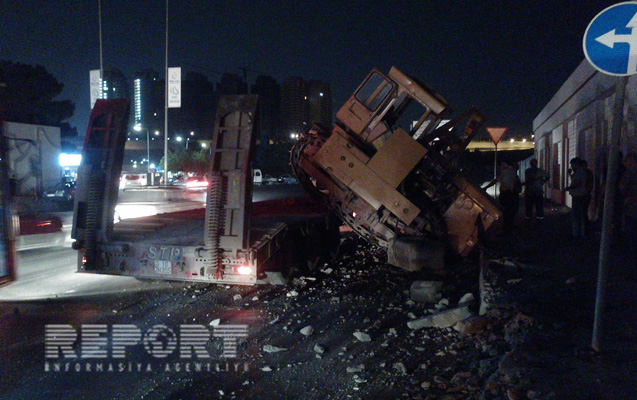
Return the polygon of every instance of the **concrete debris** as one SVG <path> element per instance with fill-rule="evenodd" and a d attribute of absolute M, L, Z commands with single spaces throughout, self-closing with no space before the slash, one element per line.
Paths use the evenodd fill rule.
<path fill-rule="evenodd" d="M 486 328 L 488 321 L 486 317 L 480 316 L 476 316 L 460 321 L 453 326 L 454 329 L 462 335 L 467 335 L 476 334 L 482 332 Z"/>
<path fill-rule="evenodd" d="M 347 367 L 346 371 L 348 372 L 346 373 L 353 373 L 362 372 L 365 368 L 363 364 L 359 364 L 359 365 L 351 367 Z"/>
<path fill-rule="evenodd" d="M 441 296 L 441 292 L 443 287 L 443 282 L 433 281 L 416 281 L 411 284 L 410 289 L 410 297 L 412 301 L 417 302 L 432 303 L 436 303 L 440 300 Z"/>
<path fill-rule="evenodd" d="M 429 328 L 433 327 L 438 328 L 445 328 L 453 326 L 458 322 L 473 316 L 467 305 L 448 310 L 419 319 L 407 323 L 408 327 L 415 330 L 423 328 Z"/>
<path fill-rule="evenodd" d="M 431 383 L 427 381 L 423 381 L 421 384 L 421 387 L 425 390 L 429 390 L 431 387 Z"/>
<path fill-rule="evenodd" d="M 318 353 L 319 354 L 323 354 L 325 352 L 325 348 L 322 346 L 318 344 L 315 344 L 314 349 L 313 347 L 314 352 Z"/>
<path fill-rule="evenodd" d="M 445 310 L 449 308 L 449 299 L 443 298 L 436 304 L 435 303 L 435 308 L 438 310 Z"/>
<path fill-rule="evenodd" d="M 329 275 L 330 274 L 334 271 L 333 270 L 332 268 L 327 268 L 320 271 L 322 272 Z"/>
<path fill-rule="evenodd" d="M 512 345 L 524 341 L 525 337 L 529 333 L 530 327 L 534 325 L 535 321 L 532 317 L 526 315 L 519 313 L 504 325 L 504 338 L 506 342 Z"/>
<path fill-rule="evenodd" d="M 272 371 L 271 367 L 267 366 L 263 367 L 260 369 L 265 372 L 269 372 Z"/>
<path fill-rule="evenodd" d="M 401 375 L 407 375 L 407 370 L 405 366 L 402 362 L 398 362 L 393 365 L 393 368 L 398 371 Z"/>
<path fill-rule="evenodd" d="M 371 337 L 369 335 L 362 332 L 354 332 L 353 334 L 359 341 L 364 342 L 369 342 L 371 341 Z"/>
<path fill-rule="evenodd" d="M 211 321 L 209 325 L 215 327 L 217 327 L 220 323 L 220 319 L 216 319 L 212 321 Z"/>
<path fill-rule="evenodd" d="M 482 315 L 486 314 L 494 305 L 496 301 L 496 293 L 492 284 L 490 281 L 492 277 L 487 267 L 483 266 L 480 271 L 479 282 L 480 297 L 480 301 L 479 314 Z"/>
<path fill-rule="evenodd" d="M 367 380 L 361 378 L 357 375 L 354 375 L 353 378 L 355 383 L 359 384 L 368 382 L 367 381 Z"/>
<path fill-rule="evenodd" d="M 294 291 L 296 290 L 291 290 L 291 291 L 287 293 L 287 297 L 294 297 L 298 296 L 298 292 Z"/>
<path fill-rule="evenodd" d="M 308 325 L 300 330 L 300 333 L 304 335 L 305 336 L 309 336 L 313 334 L 314 330 L 314 328 L 310 325 Z"/>
<path fill-rule="evenodd" d="M 460 305 L 471 304 L 475 301 L 475 298 L 473 294 L 471 293 L 467 293 L 459 300 L 458 304 Z"/>
<path fill-rule="evenodd" d="M 242 298 L 243 297 L 239 294 L 235 294 L 233 297 L 234 300 L 236 301 L 240 301 Z"/>
<path fill-rule="evenodd" d="M 268 353 L 275 353 L 284 351 L 288 351 L 287 350 L 286 348 L 282 348 L 270 345 L 264 345 L 262 350 Z"/>

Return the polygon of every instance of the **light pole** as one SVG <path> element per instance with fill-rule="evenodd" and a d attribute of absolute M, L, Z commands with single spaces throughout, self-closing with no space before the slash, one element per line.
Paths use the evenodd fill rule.
<path fill-rule="evenodd" d="M 150 172 L 150 164 L 149 149 L 150 145 L 149 138 L 149 129 L 147 128 L 143 128 L 139 125 L 134 125 L 134 130 L 139 132 L 140 131 L 145 130 L 146 132 L 147 156 L 146 161 L 147 159 L 147 172 Z"/>

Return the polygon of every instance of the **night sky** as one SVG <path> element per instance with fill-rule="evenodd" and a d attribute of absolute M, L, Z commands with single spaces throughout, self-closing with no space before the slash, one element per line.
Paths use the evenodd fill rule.
<path fill-rule="evenodd" d="M 182 66 L 182 75 L 190 71 L 202 73 L 215 83 L 223 72 L 240 73 L 239 67 L 248 67 L 248 82 L 253 82 L 257 75 L 271 75 L 280 82 L 288 76 L 329 81 L 332 86 L 334 108 L 338 108 L 373 67 L 387 73 L 392 65 L 410 75 L 417 76 L 447 99 L 457 113 L 474 104 L 488 116 L 487 126 L 507 126 L 511 135 L 530 135 L 533 119 L 583 59 L 582 38 L 587 25 L 595 15 L 615 2 L 601 1 L 426 1 L 353 1 L 333 0 L 311 1 L 261 1 L 169 0 L 169 67 Z M 99 67 L 98 0 L 1 0 L 0 5 L 0 59 L 43 66 L 66 86 L 58 100 L 71 99 L 76 105 L 76 113 L 70 122 L 84 135 L 89 113 L 89 70 Z M 104 68 L 119 68 L 131 79 L 136 70 L 152 68 L 163 74 L 165 52 L 165 0 L 102 0 L 103 58 Z"/>

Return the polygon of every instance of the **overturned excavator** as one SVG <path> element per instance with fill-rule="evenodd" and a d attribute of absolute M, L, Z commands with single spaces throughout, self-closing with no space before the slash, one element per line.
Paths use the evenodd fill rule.
<path fill-rule="evenodd" d="M 466 257 L 478 243 L 479 237 L 502 215 L 499 207 L 490 196 L 470 183 L 460 170 L 458 158 L 484 123 L 484 116 L 473 108 L 451 119 L 449 104 L 438 94 L 419 81 L 392 68 L 387 76 L 374 69 L 336 114 L 337 121 L 331 130 L 316 124 L 296 142 L 291 153 L 291 166 L 300 183 L 312 196 L 328 206 L 354 231 L 364 238 L 387 251 L 389 263 L 410 271 L 426 268 L 436 270 L 444 268 L 445 254 L 449 252 Z"/>

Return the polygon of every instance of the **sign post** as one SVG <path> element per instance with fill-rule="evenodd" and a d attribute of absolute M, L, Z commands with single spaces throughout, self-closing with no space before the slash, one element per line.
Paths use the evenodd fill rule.
<path fill-rule="evenodd" d="M 602 322 L 605 305 L 605 297 L 611 240 L 612 221 L 614 212 L 615 190 L 617 183 L 617 168 L 619 164 L 619 144 L 623 121 L 623 114 L 625 91 L 629 76 L 637 73 L 637 1 L 629 1 L 608 7 L 598 14 L 590 23 L 586 30 L 583 40 L 583 47 L 586 58 L 592 66 L 603 74 L 621 77 L 616 83 L 616 92 L 607 168 L 602 230 L 599 256 L 598 275 L 594 321 L 591 346 L 595 351 L 599 352 L 601 348 L 601 340 Z"/>
<path fill-rule="evenodd" d="M 101 69 L 99 70 L 90 70 L 89 74 L 90 92 L 90 108 L 93 108 L 96 100 L 102 98 L 102 86 Z"/>
<path fill-rule="evenodd" d="M 506 132 L 508 128 L 506 127 L 487 127 L 486 129 L 491 139 L 495 146 L 494 167 L 494 179 L 498 178 L 497 177 L 497 146 L 499 142 Z"/>

